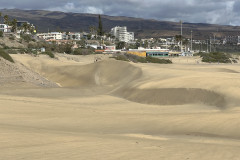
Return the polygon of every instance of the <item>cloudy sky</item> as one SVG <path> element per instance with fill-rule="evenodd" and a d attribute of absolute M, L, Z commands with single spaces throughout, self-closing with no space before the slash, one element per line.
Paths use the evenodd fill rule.
<path fill-rule="evenodd" d="M 177 21 L 182 20 L 186 22 L 201 23 L 223 24 L 232 25 L 240 25 L 240 0 L 0 0 L 0 8 L 7 8 L 30 9 L 41 9 L 48 10 L 69 12 L 86 13 L 93 13 L 110 15 L 115 16 L 125 16 L 156 19 L 158 20 Z"/>

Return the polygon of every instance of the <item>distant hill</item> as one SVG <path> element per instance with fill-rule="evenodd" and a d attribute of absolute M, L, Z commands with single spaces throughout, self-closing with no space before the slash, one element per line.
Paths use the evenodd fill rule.
<path fill-rule="evenodd" d="M 6 13 L 9 17 L 18 19 L 19 20 L 26 20 L 33 24 L 37 26 L 38 32 L 57 31 L 71 31 L 76 32 L 85 31 L 89 32 L 89 26 L 98 26 L 98 15 L 94 14 L 72 13 L 67 13 L 55 11 L 33 10 L 6 9 L 5 9 L 1 10 L 4 16 Z M 162 37 L 174 36 L 180 33 L 180 23 L 147 19 L 113 16 L 101 15 L 104 29 L 108 33 L 112 27 L 117 26 L 127 26 L 129 31 L 135 32 L 135 37 L 139 38 Z M 240 26 L 230 26 L 209 24 L 197 23 L 183 23 L 183 32 L 184 36 L 189 38 L 192 29 L 194 39 L 206 39 L 214 35 L 218 38 L 223 37 L 230 35 L 240 35 Z"/>

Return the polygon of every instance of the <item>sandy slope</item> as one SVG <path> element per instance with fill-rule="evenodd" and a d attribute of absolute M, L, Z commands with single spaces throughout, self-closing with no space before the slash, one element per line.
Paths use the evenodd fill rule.
<path fill-rule="evenodd" d="M 6 88 L 8 91 L 8 88 L 15 88 L 19 86 L 22 88 L 23 87 L 50 87 L 50 88 L 54 87 L 58 87 L 59 86 L 55 83 L 50 81 L 39 74 L 28 68 L 21 63 L 20 64 L 17 60 L 15 63 L 12 63 L 0 57 L 0 87 L 1 89 Z"/>
<path fill-rule="evenodd" d="M 24 89 L 17 87 L 13 90 L 0 90 L 0 144 L 1 152 L 0 159 L 105 159 L 154 159 L 224 159 L 240 159 L 239 152 L 240 148 L 239 89 L 240 68 L 239 64 L 229 65 L 219 65 L 197 64 L 193 60 L 188 63 L 178 63 L 170 65 L 142 64 L 132 64 L 111 60 L 104 60 L 93 64 L 94 57 L 90 56 L 78 57 L 65 57 L 60 55 L 58 61 L 44 57 L 33 57 L 25 55 L 13 55 L 14 59 L 49 79 L 60 84 L 61 88 L 44 89 L 40 88 Z M 101 58 L 107 59 L 107 56 Z"/>

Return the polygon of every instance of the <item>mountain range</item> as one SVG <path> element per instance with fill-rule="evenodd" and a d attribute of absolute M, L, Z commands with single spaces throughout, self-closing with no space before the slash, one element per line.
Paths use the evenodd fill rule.
<path fill-rule="evenodd" d="M 89 32 L 89 27 L 92 26 L 98 27 L 98 14 L 74 13 L 68 13 L 56 11 L 36 10 L 30 10 L 8 9 L 2 9 L 0 11 L 3 15 L 7 15 L 11 18 L 15 18 L 20 21 L 28 21 L 33 24 L 37 27 L 38 32 L 57 31 L 62 31 L 79 32 L 84 31 Z M 146 19 L 130 17 L 116 16 L 101 15 L 103 26 L 104 32 L 109 32 L 113 27 L 118 26 L 127 26 L 128 31 L 135 32 L 135 38 L 148 38 L 171 37 L 180 34 L 180 26 L 181 26 L 179 22 L 162 21 L 151 19 Z M 233 36 L 240 35 L 240 27 L 238 26 L 219 25 L 215 24 L 193 23 L 189 23 L 185 22 L 183 25 L 183 36 L 190 39 L 191 31 L 193 31 L 193 39 L 208 39 L 211 37 L 222 38 L 226 36 Z"/>

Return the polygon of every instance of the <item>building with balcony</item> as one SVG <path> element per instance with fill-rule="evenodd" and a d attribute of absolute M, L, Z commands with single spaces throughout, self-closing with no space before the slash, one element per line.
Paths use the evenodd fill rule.
<path fill-rule="evenodd" d="M 63 35 L 62 36 L 64 37 L 62 37 L 64 41 L 65 40 L 81 40 L 81 36 L 80 33 L 76 33 L 71 32 L 67 33 L 63 33 Z"/>
<path fill-rule="evenodd" d="M 240 36 L 226 36 L 224 40 L 223 39 L 223 44 L 237 45 L 240 45 Z"/>
<path fill-rule="evenodd" d="M 116 38 L 114 39 L 118 39 L 119 41 L 128 43 L 129 42 L 134 41 L 134 32 L 127 32 L 127 28 L 126 26 L 120 27 L 121 26 L 117 26 L 111 29 L 111 34 Z"/>
<path fill-rule="evenodd" d="M 0 31 L 5 32 L 3 33 L 11 32 L 11 27 L 5 24 L 0 24 Z"/>
<path fill-rule="evenodd" d="M 41 39 L 48 40 L 62 40 L 63 38 L 63 34 L 60 32 L 52 32 L 48 33 L 41 33 L 37 34 L 37 37 Z"/>

